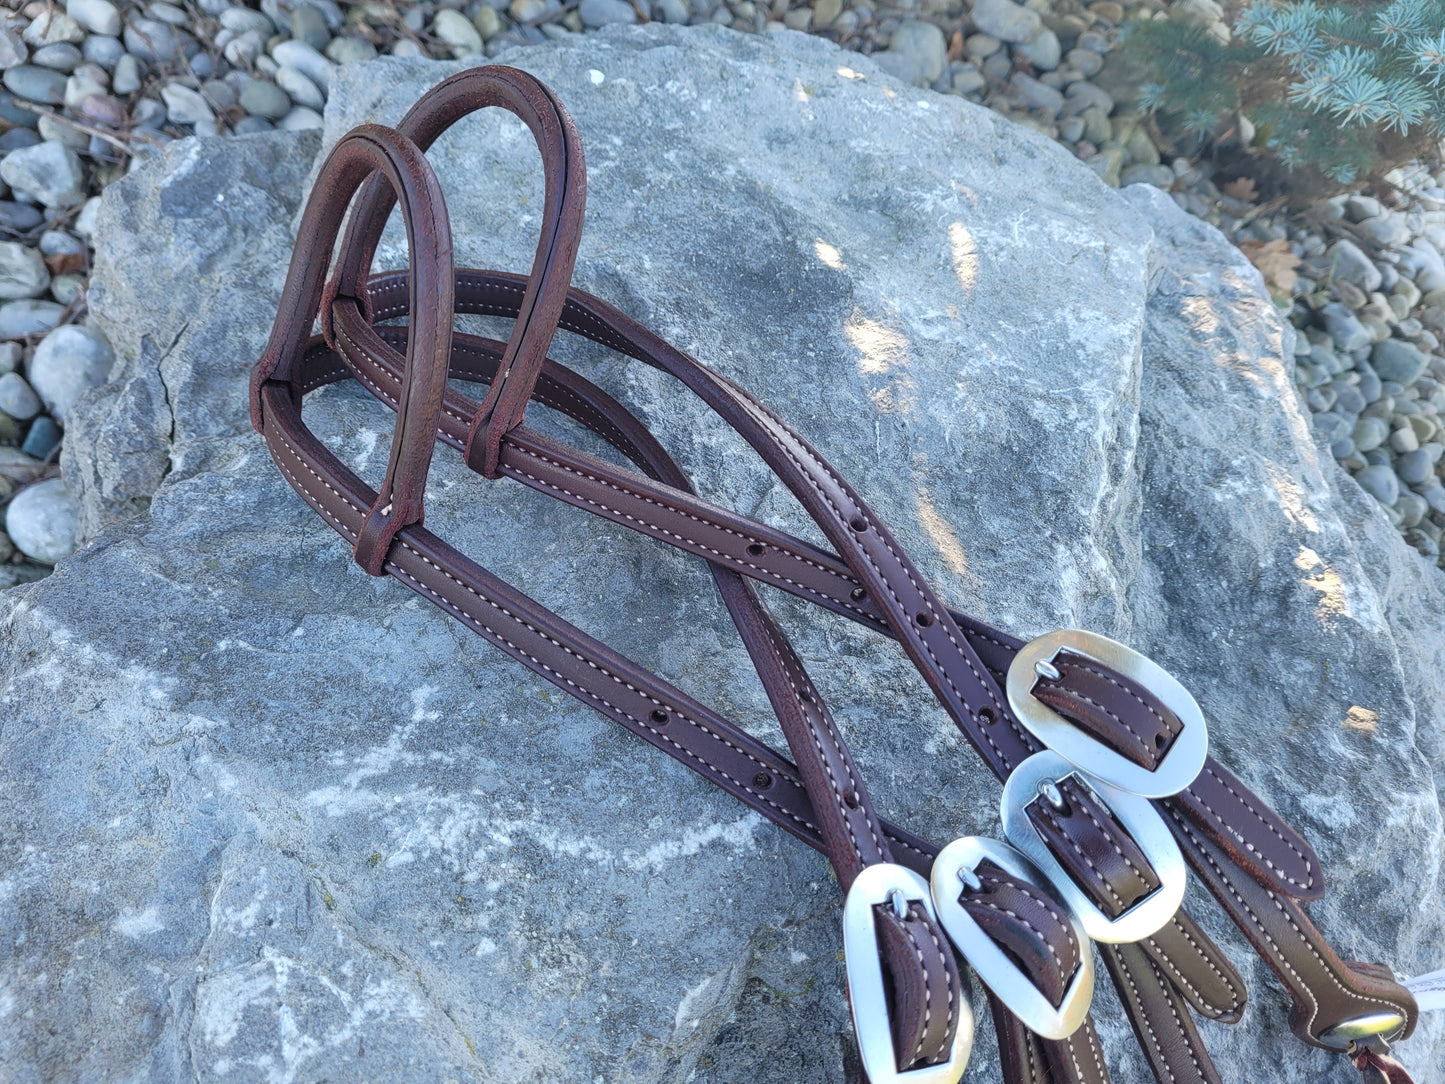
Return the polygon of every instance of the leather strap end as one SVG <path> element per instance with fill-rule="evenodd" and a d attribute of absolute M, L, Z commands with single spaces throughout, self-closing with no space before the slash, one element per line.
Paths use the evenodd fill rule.
<path fill-rule="evenodd" d="M 384 567 L 396 535 L 403 529 L 413 524 L 397 513 L 390 500 L 383 506 L 383 498 L 378 498 L 377 506 L 372 509 L 363 524 L 353 549 L 353 555 L 356 562 L 369 575 L 377 577 L 385 574 Z"/>
<path fill-rule="evenodd" d="M 913 904 L 906 919 L 900 920 L 888 906 L 876 910 L 879 946 L 892 992 L 891 1015 L 897 1064 L 906 1069 L 944 1062 L 950 1057 L 965 999 L 961 976 L 945 934 L 921 906 Z"/>
<path fill-rule="evenodd" d="M 464 456 L 467 466 L 482 477 L 493 480 L 499 477 L 500 445 L 503 433 L 497 432 L 494 436 L 493 415 L 490 411 L 482 411 L 475 416 L 470 424 L 465 447 Z"/>

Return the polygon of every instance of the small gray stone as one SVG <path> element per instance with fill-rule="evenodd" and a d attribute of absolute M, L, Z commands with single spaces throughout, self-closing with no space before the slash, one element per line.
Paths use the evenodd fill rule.
<path fill-rule="evenodd" d="M 1348 308 L 1338 302 L 1330 302 L 1319 311 L 1324 320 L 1326 329 L 1338 349 L 1347 353 L 1369 346 L 1374 340 L 1373 334 L 1360 322 Z"/>
<path fill-rule="evenodd" d="M 1320 413 L 1313 416 L 1312 423 L 1315 432 L 1327 443 L 1332 444 L 1338 440 L 1348 438 L 1352 428 L 1347 419 L 1336 413 Z"/>
<path fill-rule="evenodd" d="M 280 66 L 287 66 L 297 69 L 320 88 L 324 92 L 328 91 L 335 66 L 319 52 L 305 43 L 294 41 L 286 41 L 277 45 L 272 53 L 275 63 Z"/>
<path fill-rule="evenodd" d="M 1368 493 L 1384 505 L 1393 506 L 1399 498 L 1399 482 L 1393 470 L 1387 465 L 1381 464 L 1367 467 L 1355 475 L 1356 482 Z"/>
<path fill-rule="evenodd" d="M 220 14 L 219 21 L 223 28 L 233 31 L 236 35 L 242 35 L 252 31 L 259 33 L 267 38 L 277 30 L 267 15 L 253 8 L 238 5 L 227 8 Z"/>
<path fill-rule="evenodd" d="M 324 50 L 324 55 L 338 65 L 375 59 L 378 55 L 376 47 L 370 42 L 362 38 L 349 36 L 335 38 L 331 40 Z M 490 7 L 483 10 L 491 11 Z"/>
<path fill-rule="evenodd" d="M 286 116 L 292 107 L 291 100 L 283 90 L 273 83 L 263 80 L 254 80 L 240 93 L 239 104 L 248 114 L 274 121 Z"/>
<path fill-rule="evenodd" d="M 82 45 L 82 53 L 86 61 L 97 64 L 107 71 L 112 71 L 125 54 L 123 44 L 116 38 L 97 35 L 90 35 Z"/>
<path fill-rule="evenodd" d="M 166 22 L 149 18 L 134 18 L 126 25 L 123 32 L 123 39 L 128 53 L 151 63 L 168 63 L 176 59 L 180 54 L 183 39 L 176 29 Z"/>
<path fill-rule="evenodd" d="M 1173 172 L 1168 166 L 1160 165 L 1135 164 L 1124 169 L 1121 175 L 1121 185 L 1143 183 L 1151 184 L 1167 192 L 1173 186 L 1175 179 Z"/>
<path fill-rule="evenodd" d="M 1035 38 L 1016 47 L 1016 55 L 1023 55 L 1038 71 L 1053 71 L 1059 67 L 1061 55 L 1061 46 L 1058 36 L 1051 30 L 1045 27 Z"/>
<path fill-rule="evenodd" d="M 120 35 L 122 28 L 121 16 L 115 5 L 108 0 L 68 0 L 66 7 L 67 13 L 83 27 L 93 34 L 114 39 Z"/>
<path fill-rule="evenodd" d="M 210 106 L 199 92 L 178 83 L 169 83 L 162 88 L 160 93 L 167 110 L 169 120 L 177 124 L 192 125 L 213 119 L 214 115 Z"/>
<path fill-rule="evenodd" d="M 31 59 L 35 65 L 66 73 L 73 71 L 83 60 L 82 51 L 73 44 L 61 42 L 43 46 L 35 51 Z"/>
<path fill-rule="evenodd" d="M 274 130 L 274 126 L 271 121 L 261 116 L 249 115 L 242 118 L 233 125 L 233 132 L 237 135 L 247 135 L 268 132 Z"/>
<path fill-rule="evenodd" d="M 1358 415 L 1364 411 L 1369 401 L 1357 386 L 1344 379 L 1334 381 L 1331 386 L 1336 395 L 1336 400 L 1341 410 L 1353 415 Z"/>
<path fill-rule="evenodd" d="M 1079 48 L 1075 48 L 1068 51 L 1064 59 L 1066 64 L 1072 69 L 1087 77 L 1097 74 L 1103 65 L 1103 59 L 1101 55 L 1093 50 Z"/>
<path fill-rule="evenodd" d="M 50 283 L 50 276 L 40 252 L 19 242 L 0 242 L 0 299 L 34 298 L 46 292 Z"/>
<path fill-rule="evenodd" d="M 9 69 L 24 64 L 28 58 L 29 51 L 20 34 L 9 26 L 0 27 L 0 69 Z"/>
<path fill-rule="evenodd" d="M 9 68 L 4 72 L 3 79 L 5 87 L 18 97 L 39 104 L 54 105 L 62 103 L 66 84 L 66 76 L 54 70 L 28 65 Z"/>
<path fill-rule="evenodd" d="M 874 54 L 874 59 L 887 71 L 902 81 L 921 86 L 928 86 L 941 75 L 946 61 L 947 43 L 941 30 L 931 23 L 910 20 L 901 24 L 892 36 L 889 48 L 886 52 Z"/>
<path fill-rule="evenodd" d="M 182 27 L 189 23 L 190 17 L 186 11 L 175 5 L 167 3 L 162 0 L 157 0 L 146 7 L 146 13 L 151 17 L 173 26 Z"/>
<path fill-rule="evenodd" d="M 62 439 L 62 431 L 55 421 L 49 416 L 42 415 L 33 422 L 20 449 L 23 453 L 40 460 L 47 460 L 60 444 Z"/>
<path fill-rule="evenodd" d="M 227 62 L 240 68 L 248 68 L 261 59 L 266 39 L 259 31 L 247 31 L 227 42 L 222 49 L 223 56 Z"/>
<path fill-rule="evenodd" d="M 1366 220 L 1360 224 L 1361 231 L 1378 245 L 1388 249 L 1410 241 L 1410 231 L 1404 212 L 1392 212 Z M 1386 288 L 1393 284 L 1386 283 Z"/>
<path fill-rule="evenodd" d="M 1401 527 L 1406 528 L 1417 526 L 1424 518 L 1428 514 L 1429 508 L 1428 502 L 1422 497 L 1417 494 L 1406 491 L 1400 493 L 1394 508 L 1401 514 Z"/>
<path fill-rule="evenodd" d="M 1396 463 L 1396 471 L 1400 479 L 1408 485 L 1419 486 L 1429 481 L 1435 471 L 1429 450 L 1421 448 L 1400 456 Z"/>
<path fill-rule="evenodd" d="M 953 74 L 952 81 L 952 87 L 955 93 L 962 95 L 971 95 L 983 89 L 987 84 L 987 79 L 974 65 L 968 64 Z M 1082 121 L 1078 125 L 1082 134 Z"/>
<path fill-rule="evenodd" d="M 19 550 L 33 561 L 52 565 L 74 552 L 79 513 L 79 505 L 66 488 L 62 479 L 54 478 L 30 486 L 16 494 L 7 508 L 5 524 L 6 532 Z"/>
<path fill-rule="evenodd" d="M 1395 382 L 1403 386 L 1413 384 L 1425 371 L 1430 357 L 1411 344 L 1402 340 L 1393 338 L 1377 343 L 1370 354 L 1373 367 L 1383 380 Z"/>
<path fill-rule="evenodd" d="M 90 140 L 89 136 L 73 127 L 63 123 L 51 115 L 42 114 L 39 118 L 38 131 L 43 140 L 55 142 L 78 151 L 88 151 Z"/>
<path fill-rule="evenodd" d="M 54 276 L 51 281 L 50 290 L 50 298 L 63 305 L 69 305 L 87 285 L 85 278 L 78 274 L 66 273 Z"/>
<path fill-rule="evenodd" d="M 1051 118 L 1057 115 L 1064 105 L 1063 95 L 1059 91 L 1020 71 L 1013 73 L 1010 83 L 1031 107 L 1041 110 L 1046 116 Z"/>
<path fill-rule="evenodd" d="M 444 9 L 438 12 L 431 25 L 431 33 L 450 47 L 453 53 L 457 58 L 482 54 L 483 46 L 482 37 L 469 19 L 460 12 L 450 9 Z"/>
<path fill-rule="evenodd" d="M 282 130 L 295 131 L 324 128 L 323 117 L 314 110 L 303 106 L 297 106 L 278 122 L 276 126 Z"/>
<path fill-rule="evenodd" d="M 14 342 L 2 342 L 0 346 L 0 375 L 17 370 L 23 355 L 23 351 L 20 345 Z"/>
<path fill-rule="evenodd" d="M 291 37 L 304 43 L 319 51 L 324 51 L 331 39 L 331 34 L 324 17 L 318 8 L 309 3 L 303 3 L 296 6 L 291 12 Z"/>
<path fill-rule="evenodd" d="M 0 376 L 0 410 L 10 417 L 22 421 L 28 420 L 36 416 L 41 410 L 41 399 L 19 373 L 10 372 Z"/>
<path fill-rule="evenodd" d="M 281 66 L 275 76 L 276 85 L 287 94 L 294 103 L 319 112 L 325 108 L 325 98 L 320 89 L 305 75 L 298 69 L 288 66 Z"/>
<path fill-rule="evenodd" d="M 578 11 L 584 25 L 593 28 L 609 25 L 635 23 L 637 16 L 633 6 L 625 0 L 581 0 Z"/>
<path fill-rule="evenodd" d="M 78 111 L 88 97 L 106 94 L 109 89 L 109 80 L 104 78 L 105 72 L 92 65 L 86 65 L 70 76 L 67 81 L 64 96 L 66 108 Z"/>
<path fill-rule="evenodd" d="M 1381 272 L 1367 256 L 1349 239 L 1341 239 L 1330 246 L 1327 255 L 1334 272 L 1334 277 L 1354 284 L 1368 293 L 1379 289 L 1382 282 Z"/>
<path fill-rule="evenodd" d="M 1021 43 L 1032 41 L 1042 28 L 1042 20 L 1037 12 L 1008 0 L 978 0 L 972 12 L 974 23 L 981 31 L 1004 42 Z"/>
<path fill-rule="evenodd" d="M 663 22 L 682 24 L 687 22 L 689 17 L 688 9 L 684 0 L 659 0 L 656 6 L 657 14 Z M 817 7 L 813 10 L 814 20 L 818 19 Z"/>
<path fill-rule="evenodd" d="M 140 61 L 129 53 L 121 57 L 116 63 L 112 79 L 112 88 L 118 95 L 129 95 L 138 90 L 142 84 L 142 70 Z"/>
<path fill-rule="evenodd" d="M 23 233 L 37 226 L 44 220 L 40 211 L 30 205 L 7 201 L 0 201 L 0 226 L 15 233 Z"/>
<path fill-rule="evenodd" d="M 33 480 L 45 466 L 16 448 L 0 447 L 0 477 L 14 483 L 23 484 Z"/>
<path fill-rule="evenodd" d="M 1419 490 L 1419 494 L 1426 500 L 1432 511 L 1439 515 L 1445 515 L 1445 486 L 1435 483 Z"/>
<path fill-rule="evenodd" d="M 104 334 L 90 326 L 68 325 L 51 331 L 37 347 L 28 369 L 31 384 L 46 406 L 49 413 L 63 424 L 67 424 L 74 405 L 86 390 L 104 383 L 114 360 L 112 348 Z"/>
<path fill-rule="evenodd" d="M 43 12 L 34 19 L 22 34 L 24 41 L 35 47 L 61 42 L 70 43 L 78 43 L 84 39 L 85 33 L 79 24 L 66 13 L 54 9 Z"/>
<path fill-rule="evenodd" d="M 1106 118 L 1114 110 L 1115 102 L 1107 92 L 1091 83 L 1081 80 L 1068 85 L 1065 92 L 1068 100 L 1065 113 L 1069 115 L 1080 114 L 1091 108 L 1098 108 Z"/>
<path fill-rule="evenodd" d="M 57 325 L 64 310 L 62 305 L 52 302 L 34 299 L 21 299 L 0 304 L 0 339 L 18 339 L 50 331 Z"/>
<path fill-rule="evenodd" d="M 976 62 L 981 61 L 1003 49 L 1003 44 L 998 38 L 986 34 L 976 33 L 966 38 L 964 44 L 964 50 L 966 55 Z"/>
<path fill-rule="evenodd" d="M 1358 451 L 1365 452 L 1378 448 L 1389 436 L 1389 426 L 1383 418 L 1367 416 L 1360 418 L 1354 427 L 1351 437 Z"/>

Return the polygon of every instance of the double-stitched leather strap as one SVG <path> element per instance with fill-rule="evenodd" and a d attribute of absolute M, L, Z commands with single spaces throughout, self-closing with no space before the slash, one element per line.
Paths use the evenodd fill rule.
<path fill-rule="evenodd" d="M 877 627 L 876 608 L 869 612 L 852 569 L 814 547 L 696 502 L 686 510 L 687 526 L 676 531 L 658 527 L 666 504 L 645 486 L 555 454 L 544 461 L 524 451 L 527 465 L 514 477 L 686 549 L 730 556 L 729 564 L 814 601 Z M 1213 759 L 1186 793 L 1162 803 L 1205 838 L 1228 842 L 1232 863 L 1256 882 L 1299 898 L 1315 897 L 1322 889 L 1318 860 L 1305 842 Z M 1131 999 L 1163 1016 L 1179 994 L 1205 1014 L 1220 1019 L 1237 1019 L 1243 1004 L 1242 984 L 1212 944 L 1189 922 L 1189 936 L 1179 936 L 1182 916 L 1140 946 L 1159 966 L 1135 972 L 1135 986 L 1150 996 Z M 648 353 L 607 318 L 606 305 L 574 291 L 562 324 L 634 356 Z M 459 303 L 464 310 L 506 315 L 512 286 L 508 276 L 464 270 L 459 279 Z M 1021 642 L 949 610 L 949 614 L 997 682 Z M 396 299 L 405 277 L 392 275 L 372 281 L 378 316 L 399 314 L 404 304 Z M 1180 1027 L 1183 1036 L 1172 1047 L 1190 1052 L 1181 1061 L 1207 1063 L 1191 1027 Z M 658 510 L 648 519 L 619 512 L 620 490 L 627 490 L 642 507 Z M 1324 943 L 1306 922 L 1299 921 L 1298 950 L 1313 957 L 1314 948 Z M 1410 1019 L 1414 1011 L 1402 987 L 1392 987 L 1390 1001 Z M 700 522 L 714 529 L 728 548 L 699 543 Z M 1112 710 L 1123 716 L 1141 697 L 1129 689 Z M 1349 990 L 1361 982 L 1351 971 L 1339 971 L 1331 978 Z M 1352 1002 L 1331 1023 L 1361 1015 Z M 1198 849 L 1188 834 L 1180 832 L 1188 850 Z M 596 487 L 600 501 L 588 495 L 588 486 Z M 1237 907 L 1230 910 L 1238 922 L 1243 916 Z"/>
<path fill-rule="evenodd" d="M 872 511 L 801 437 L 736 384 L 704 368 L 597 299 L 567 289 L 582 219 L 581 145 L 562 106 L 531 77 L 495 68 L 463 73 L 421 101 L 390 139 L 358 134 L 329 157 L 317 185 L 331 205 L 305 213 L 302 238 L 319 239 L 309 254 L 299 246 L 271 342 L 253 381 L 253 418 L 291 482 L 353 543 L 368 572 L 395 574 L 558 683 L 638 725 L 641 717 L 607 702 L 623 698 L 578 663 L 618 680 L 638 670 L 447 549 L 420 526 L 433 434 L 447 431 L 447 370 L 456 375 L 457 354 L 448 348 L 453 292 L 460 311 L 491 311 L 517 317 L 511 340 L 499 353 L 486 402 L 464 411 L 467 462 L 489 478 L 506 473 L 707 558 L 795 755 L 796 768 L 762 748 L 730 741 L 737 728 L 699 726 L 697 742 L 725 735 L 715 761 L 667 738 L 705 774 L 758 797 L 775 778 L 762 770 L 749 788 L 716 766 L 741 753 L 791 776 L 805 819 L 845 885 L 860 868 L 890 859 L 893 842 L 911 845 L 877 819 L 840 735 L 801 665 L 744 575 L 774 583 L 892 634 L 1000 779 L 1039 747 L 1008 710 L 998 679 L 1019 643 L 945 607 Z M 520 422 L 541 383 L 554 327 L 571 328 L 677 376 L 749 441 L 813 516 L 838 557 L 699 502 L 671 461 L 652 457 L 635 421 L 611 401 L 591 413 L 645 461 L 651 480 L 621 472 L 527 433 Z M 1196 871 L 1286 984 L 1297 1004 L 1291 1023 L 1311 1043 L 1342 1019 L 1395 1010 L 1413 1027 L 1414 999 L 1378 968 L 1346 965 L 1330 951 L 1296 903 L 1323 890 L 1314 853 L 1237 780 L 1211 761 L 1192 788 L 1162 804 Z M 547 172 L 547 213 L 531 279 L 468 271 L 453 279 L 449 241 L 436 184 L 409 135 L 425 146 L 458 117 L 490 103 L 514 109 L 534 130 Z M 1140 945 L 1107 949 L 1106 959 L 1155 1071 L 1163 1079 L 1215 1080 L 1183 1001 L 1223 1020 L 1237 1015 L 1244 996 L 1237 977 L 1184 913 Z M 892 987 L 898 1065 L 939 1061 L 951 1040 L 959 986 L 952 959 L 928 913 L 915 905 L 901 918 L 880 907 L 879 947 Z M 305 331 L 318 313 L 328 341 L 378 396 L 389 379 L 399 418 L 383 489 L 371 495 L 300 424 L 301 389 L 342 375 L 327 351 L 301 348 Z M 1059 674 L 1036 690 L 1043 700 L 1096 739 L 1146 768 L 1169 752 L 1180 725 L 1148 690 L 1086 660 L 1065 656 Z M 1029 811 L 1061 857 L 1072 851 L 1074 879 L 1118 912 L 1157 888 L 1144 856 L 1106 810 L 1077 788 L 1066 796 L 1067 820 L 1033 803 Z M 363 285 L 391 196 L 379 177 L 369 183 L 323 303 L 313 257 L 325 261 L 350 194 L 372 170 L 386 177 L 404 209 L 415 276 Z M 1088 1024 L 1068 1040 L 1012 1045 L 1059 1079 L 1105 1079 L 1097 1040 Z M 417 322 L 404 360 L 371 325 L 399 301 L 384 296 L 399 285 Z M 995 939 L 1031 946 L 1027 908 L 1016 901 Z M 709 713 L 653 679 L 651 687 L 698 720 Z M 507 637 L 518 615 L 538 640 L 532 654 Z M 652 734 L 660 739 L 673 713 L 661 706 L 648 710 Z M 1040 989 L 1049 990 L 1049 968 L 1036 953 Z M 1065 960 L 1052 942 L 1047 950 L 1063 975 Z M 1381 1054 L 1366 1068 L 1389 1070 Z M 910 865 L 927 854 L 913 843 Z M 784 807 L 762 798 L 772 817 Z"/>

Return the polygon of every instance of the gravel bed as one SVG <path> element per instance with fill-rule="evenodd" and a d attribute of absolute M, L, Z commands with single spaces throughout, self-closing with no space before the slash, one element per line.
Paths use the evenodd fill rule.
<path fill-rule="evenodd" d="M 1226 41 L 1230 34 L 1216 0 L 1149 0 L 1126 7 L 1115 0 L 885 0 L 818 0 L 810 4 L 748 0 L 473 0 L 466 4 L 261 0 L 257 7 L 213 0 L 187 4 L 37 0 L 5 15 L 0 37 L 0 241 L 0 588 L 36 578 L 73 549 L 77 508 L 58 477 L 56 462 L 68 413 L 87 389 L 104 381 L 113 358 L 103 335 L 83 325 L 91 227 L 99 191 L 177 137 L 318 128 L 335 66 L 379 56 L 479 57 L 617 23 L 718 24 L 753 33 L 788 30 L 819 34 L 867 55 L 904 82 L 970 98 L 1062 142 L 1110 185 L 1151 182 L 1246 246 L 1297 268 L 1291 317 L 1299 329 L 1299 388 L 1332 450 L 1423 555 L 1438 562 L 1445 511 L 1441 450 L 1445 443 L 1445 363 L 1438 340 L 1445 337 L 1445 205 L 1439 177 L 1417 170 L 1388 207 L 1366 197 L 1330 201 L 1304 226 L 1214 185 L 1210 164 L 1176 156 L 1149 119 L 1115 102 L 1114 57 L 1125 20 L 1170 19 L 1193 24 Z M 1249 143 L 1248 122 L 1239 117 L 1239 138 Z"/>

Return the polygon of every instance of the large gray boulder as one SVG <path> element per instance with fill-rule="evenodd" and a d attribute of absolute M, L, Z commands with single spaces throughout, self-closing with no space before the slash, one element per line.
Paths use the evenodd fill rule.
<path fill-rule="evenodd" d="M 44 581 L 0 596 L 0 1062 L 12 1079 L 836 1082 L 857 1071 L 844 997 L 838 893 L 821 857 L 495 651 L 395 582 L 369 580 L 275 470 L 246 420 L 246 369 L 266 338 L 317 136 L 280 134 L 227 141 L 183 141 L 106 193 L 93 307 L 118 356 L 111 382 L 78 407 L 64 466 L 94 541 Z M 1225 240 L 1146 186 L 1114 193 L 1057 145 L 963 101 L 909 88 L 816 38 L 651 26 L 575 38 L 504 56 L 554 86 L 587 140 L 590 201 L 576 280 L 762 395 L 858 485 L 952 602 L 1025 635 L 1076 624 L 1134 643 L 1191 687 L 1209 715 L 1216 751 L 1317 844 L 1333 891 L 1311 911 L 1345 953 L 1417 974 L 1442 964 L 1440 736 L 1445 725 L 1445 586 L 1314 443 L 1290 379 L 1291 341 L 1256 273 Z M 427 525 L 577 623 L 776 741 L 763 696 L 699 563 L 513 485 L 475 480 L 447 452 L 434 466 Z M 831 701 L 883 810 L 935 840 L 998 832 L 998 788 L 890 644 L 785 598 L 776 606 Z M 495 112 L 470 119 L 435 150 L 463 264 L 525 269 L 534 250 L 541 186 L 534 146 L 519 122 Z M 794 532 L 815 532 L 733 434 L 662 376 L 593 347 L 559 340 L 556 350 L 633 406 L 711 496 Z M 1314 1084 L 1345 1066 L 1287 1035 L 1284 998 L 1198 889 L 1191 906 L 1243 967 L 1253 998 L 1241 1025 L 1205 1029 L 1225 1081 Z M 389 122 L 455 66 L 388 60 L 341 69 L 331 88 L 323 147 L 362 120 Z M 384 469 L 391 417 L 356 388 L 319 393 L 307 413 L 320 437 L 373 483 Z M 1116 1081 L 1145 1082 L 1148 1071 L 1108 991 L 1097 1012 Z M 1426 1081 L 1445 1068 L 1441 1027 L 1428 1022 L 1400 1052 Z M 985 1021 L 969 1081 L 998 1079 Z"/>

